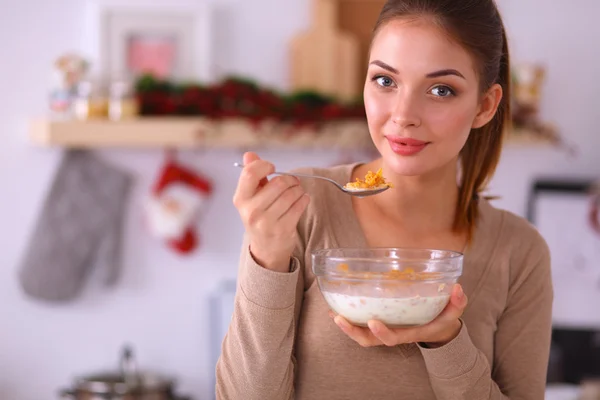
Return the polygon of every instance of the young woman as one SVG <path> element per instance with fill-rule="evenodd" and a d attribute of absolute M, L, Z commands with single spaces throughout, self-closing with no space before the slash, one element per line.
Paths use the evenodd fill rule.
<path fill-rule="evenodd" d="M 328 176 L 344 184 L 381 167 L 394 188 L 375 196 L 359 199 L 341 193 L 330 184 L 281 176 L 266 180 L 276 167 L 253 153 L 246 154 L 234 201 L 246 228 L 234 312 L 217 367 L 217 398 L 233 400 L 318 400 L 323 399 L 430 400 L 543 399 L 551 334 L 552 287 L 548 246 L 535 229 L 520 217 L 495 208 L 481 195 L 500 158 L 502 134 L 509 121 L 509 55 L 503 23 L 493 0 L 389 0 L 384 6 L 374 30 L 363 94 L 371 137 L 381 156 L 371 162 L 302 171 Z M 403 247 L 448 249 L 465 253 L 463 273 L 445 310 L 431 324 L 409 329 L 390 329 L 377 321 L 370 321 L 368 328 L 353 326 L 339 316 L 331 316 L 311 270 L 311 251 L 334 247 Z"/>

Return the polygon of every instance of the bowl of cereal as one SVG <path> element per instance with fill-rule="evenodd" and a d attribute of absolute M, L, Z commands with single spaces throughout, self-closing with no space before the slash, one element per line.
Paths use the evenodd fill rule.
<path fill-rule="evenodd" d="M 318 250 L 312 253 L 312 269 L 316 277 L 321 293 L 331 309 L 354 325 L 367 326 L 367 322 L 372 319 L 381 321 L 389 327 L 413 327 L 427 324 L 437 317 L 448 304 L 453 285 L 461 277 L 464 257 L 462 253 L 448 250 L 397 248 L 335 248 Z"/>

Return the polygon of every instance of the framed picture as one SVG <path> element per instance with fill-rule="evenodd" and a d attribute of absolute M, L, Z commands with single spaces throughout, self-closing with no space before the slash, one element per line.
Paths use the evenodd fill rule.
<path fill-rule="evenodd" d="M 93 73 L 106 79 L 134 79 L 143 74 L 151 74 L 158 78 L 178 81 L 189 80 L 208 82 L 212 81 L 212 17 L 211 8 L 208 4 L 197 1 L 157 0 L 132 1 L 102 0 L 88 0 L 86 10 L 86 33 L 84 49 L 89 50 Z"/>
<path fill-rule="evenodd" d="M 600 304 L 600 235 L 594 230 L 594 225 L 590 219 L 590 205 L 593 198 L 593 180 L 542 179 L 533 183 L 529 197 L 527 217 L 537 228 L 546 241 L 550 249 L 554 290 L 553 323 L 555 328 L 572 329 L 591 329 L 600 330 L 600 315 L 597 311 L 597 304 Z"/>

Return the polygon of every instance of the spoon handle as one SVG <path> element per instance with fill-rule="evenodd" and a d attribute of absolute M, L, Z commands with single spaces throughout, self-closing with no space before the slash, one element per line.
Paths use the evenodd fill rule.
<path fill-rule="evenodd" d="M 275 175 L 279 175 L 292 176 L 300 178 L 308 178 L 319 179 L 327 181 L 333 184 L 340 189 L 340 190 L 345 191 L 342 185 L 341 185 L 337 182 L 329 178 L 324 177 L 316 175 L 311 175 L 299 173 L 279 172 L 277 171 L 272 174 Z M 241 168 L 244 168 L 244 165 L 240 163 L 236 162 L 235 161 L 234 166 Z"/>
<path fill-rule="evenodd" d="M 300 178 L 309 178 L 320 179 L 326 181 L 335 185 L 337 189 L 347 194 L 358 197 L 366 197 L 378 194 L 388 189 L 388 186 L 382 188 L 359 190 L 354 190 L 346 189 L 345 187 L 334 180 L 326 177 L 315 175 L 311 175 L 299 173 L 278 172 L 274 172 L 273 175 L 283 175 L 292 176 Z M 236 162 L 235 161 L 234 166 L 241 168 L 245 168 L 243 164 Z"/>

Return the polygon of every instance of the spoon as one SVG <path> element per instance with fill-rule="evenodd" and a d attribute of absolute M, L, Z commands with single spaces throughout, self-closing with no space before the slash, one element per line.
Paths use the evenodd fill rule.
<path fill-rule="evenodd" d="M 335 185 L 338 189 L 347 194 L 358 197 L 366 197 L 378 194 L 390 188 L 388 186 L 384 187 L 377 188 L 371 189 L 350 189 L 346 188 L 342 185 L 332 179 L 320 176 L 296 173 L 280 172 L 274 172 L 273 175 L 278 175 L 293 176 L 299 178 L 309 178 L 320 179 L 326 181 Z M 235 161 L 234 166 L 241 168 L 245 168 L 243 164 L 236 162 Z"/>

